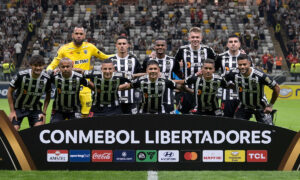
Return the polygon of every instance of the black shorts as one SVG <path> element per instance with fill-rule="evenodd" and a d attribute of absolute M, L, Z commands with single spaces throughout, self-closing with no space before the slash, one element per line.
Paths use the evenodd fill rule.
<path fill-rule="evenodd" d="M 122 110 L 120 106 L 106 107 L 98 107 L 92 106 L 89 116 L 90 117 L 105 116 L 109 116 L 113 115 L 122 114 Z"/>
<path fill-rule="evenodd" d="M 81 118 L 81 113 L 69 112 L 53 111 L 52 112 L 50 122 L 51 123 L 61 122 L 61 121 L 77 118 Z"/>
<path fill-rule="evenodd" d="M 120 103 L 120 106 L 123 114 L 137 114 L 138 110 L 137 108 L 137 104 L 133 103 Z"/>
<path fill-rule="evenodd" d="M 217 110 L 207 111 L 197 111 L 194 113 L 193 114 L 199 115 L 203 115 L 218 116 L 223 116 L 223 113 L 221 109 L 215 109 Z"/>
<path fill-rule="evenodd" d="M 186 92 L 179 95 L 179 97 L 180 101 L 179 99 L 178 109 L 181 113 L 185 114 L 189 114 L 191 109 L 193 109 L 195 106 L 195 98 L 193 94 L 187 93 Z"/>
<path fill-rule="evenodd" d="M 271 114 L 267 114 L 263 112 L 265 110 L 261 109 L 248 109 L 241 107 L 239 107 L 236 112 L 234 116 L 234 118 L 238 119 L 251 120 L 249 119 L 253 116 L 251 115 L 254 114 L 257 122 L 258 122 L 270 125 L 274 125 L 273 123 L 272 116 Z"/>
<path fill-rule="evenodd" d="M 19 109 L 14 110 L 16 111 L 17 120 L 15 119 L 12 120 L 12 124 L 15 125 L 16 125 L 20 126 L 24 118 L 24 117 L 28 117 L 28 119 L 30 127 L 32 127 L 38 122 L 44 121 L 43 120 L 43 119 L 39 117 L 42 113 L 42 111 L 40 110 L 29 110 Z"/>
<path fill-rule="evenodd" d="M 165 111 L 166 114 L 174 114 L 175 108 L 174 109 L 174 104 L 163 104 Z"/>
<path fill-rule="evenodd" d="M 229 117 L 233 118 L 234 116 L 234 114 L 236 110 L 237 109 L 240 102 L 238 99 L 234 99 L 236 100 L 222 100 L 221 105 L 221 109 L 222 109 L 224 113 L 224 117 Z"/>

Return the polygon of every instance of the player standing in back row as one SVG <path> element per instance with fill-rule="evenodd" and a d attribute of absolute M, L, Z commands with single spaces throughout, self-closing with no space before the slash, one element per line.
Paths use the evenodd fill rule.
<path fill-rule="evenodd" d="M 133 76 L 141 71 L 141 66 L 138 60 L 135 55 L 129 53 L 128 50 L 130 46 L 127 37 L 123 36 L 117 37 L 116 46 L 117 51 L 116 55 L 109 58 L 112 61 L 117 72 L 121 72 L 125 74 L 128 79 L 131 80 Z M 121 91 L 119 92 L 120 102 L 123 114 L 136 114 L 138 110 L 137 111 L 137 106 L 135 94 L 138 90 L 130 89 L 129 90 Z"/>
<path fill-rule="evenodd" d="M 73 41 L 69 43 L 64 45 L 58 50 L 57 55 L 53 60 L 49 66 L 48 65 L 47 70 L 53 70 L 57 67 L 60 62 L 61 59 L 66 57 L 72 60 L 74 64 L 74 69 L 79 68 L 83 70 L 90 70 L 91 64 L 90 66 L 91 60 L 91 58 L 94 56 L 102 60 L 104 60 L 110 57 L 110 56 L 105 54 L 92 44 L 84 41 L 86 36 L 85 28 L 78 26 L 73 29 L 72 38 Z M 82 87 L 82 89 L 80 92 L 80 100 L 82 107 L 81 112 L 83 117 L 87 117 L 89 113 L 92 103 L 91 95 L 91 91 L 90 89 L 86 87 Z"/>
<path fill-rule="evenodd" d="M 181 46 L 176 55 L 175 56 L 175 60 L 179 62 L 183 60 L 183 65 L 184 77 L 186 78 L 197 73 L 197 72 L 201 70 L 203 63 L 207 58 L 215 60 L 216 58 L 216 54 L 213 49 L 205 45 L 201 44 L 202 38 L 202 32 L 200 28 L 198 27 L 192 27 L 189 32 L 189 38 L 188 38 L 190 43 L 189 45 Z M 182 99 L 181 106 L 182 106 L 180 110 L 183 113 L 189 113 L 189 112 L 194 106 L 194 99 L 193 95 L 185 93 Z M 190 86 L 190 88 L 194 88 L 192 87 Z"/>
<path fill-rule="evenodd" d="M 240 50 L 241 44 L 238 36 L 234 35 L 232 35 L 228 37 L 227 41 L 227 45 L 228 51 L 225 52 L 218 55 L 216 62 L 216 72 L 220 67 L 221 71 L 221 74 L 224 75 L 229 72 L 229 71 L 237 68 L 238 66 L 237 59 L 241 52 Z M 237 108 L 239 104 L 238 94 L 236 90 L 234 89 L 229 89 L 223 88 L 222 91 L 222 98 L 221 107 L 223 111 L 225 117 L 233 117 L 234 113 Z"/>

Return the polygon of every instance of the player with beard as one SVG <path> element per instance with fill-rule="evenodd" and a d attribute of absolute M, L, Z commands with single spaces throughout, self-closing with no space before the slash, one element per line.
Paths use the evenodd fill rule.
<path fill-rule="evenodd" d="M 238 57 L 241 53 L 240 49 L 241 45 L 240 41 L 238 36 L 234 35 L 232 35 L 228 37 L 227 41 L 227 45 L 228 51 L 222 53 L 217 56 L 216 65 L 216 72 L 219 68 L 221 70 L 221 74 L 225 75 L 227 73 L 231 70 L 236 69 L 238 65 L 237 60 Z M 226 117 L 233 117 L 235 111 L 239 104 L 238 95 L 237 91 L 234 90 L 236 89 L 229 89 L 223 88 L 222 91 L 222 98 L 221 107 L 223 110 L 225 118 Z"/>
<path fill-rule="evenodd" d="M 61 58 L 68 58 L 72 60 L 74 65 L 74 69 L 75 71 L 77 67 L 78 68 L 82 70 L 90 70 L 91 66 L 91 59 L 93 56 L 99 59 L 104 60 L 110 57 L 110 55 L 107 55 L 100 51 L 97 47 L 92 44 L 88 42 L 85 42 L 86 33 L 84 28 L 79 26 L 76 26 L 72 34 L 72 39 L 73 41 L 69 43 L 62 46 L 58 51 L 56 56 L 51 63 L 47 68 L 47 70 L 53 70 L 57 67 L 60 62 Z M 87 117 L 89 113 L 92 103 L 91 95 L 91 91 L 90 89 L 86 87 L 82 87 L 82 89 L 80 92 L 80 100 L 82 107 L 81 112 L 83 117 Z"/>
<path fill-rule="evenodd" d="M 273 106 L 278 97 L 280 90 L 279 85 L 267 75 L 263 72 L 255 68 L 251 67 L 251 61 L 247 55 L 242 54 L 237 58 L 238 68 L 239 69 L 231 70 L 225 77 L 228 83 L 234 85 L 239 96 L 240 102 L 239 106 L 234 115 L 235 118 L 249 120 L 254 113 L 257 121 L 266 124 L 273 125 L 272 117 L 271 115 Z M 264 86 L 266 85 L 273 90 L 272 97 L 269 104 L 266 98 L 264 92 Z"/>
<path fill-rule="evenodd" d="M 218 90 L 220 87 L 227 88 L 227 83 L 224 78 L 216 74 L 214 74 L 215 70 L 215 64 L 214 60 L 208 59 L 206 60 L 205 60 L 202 67 L 201 68 L 202 74 L 200 75 L 192 75 L 185 80 L 177 81 L 177 83 L 181 82 L 187 85 L 193 85 L 194 89 L 194 93 L 196 105 L 195 110 L 193 113 L 201 115 L 211 115 L 220 116 L 224 115 L 220 108 L 217 96 Z"/>

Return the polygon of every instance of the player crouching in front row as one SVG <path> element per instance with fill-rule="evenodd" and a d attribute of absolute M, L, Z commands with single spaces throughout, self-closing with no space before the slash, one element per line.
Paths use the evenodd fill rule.
<path fill-rule="evenodd" d="M 124 73 L 119 72 L 115 72 L 115 68 L 112 60 L 108 59 L 102 62 L 101 67 L 101 71 L 84 71 L 84 78 L 90 78 L 93 83 L 95 87 L 92 100 L 93 99 L 91 111 L 89 116 L 92 117 L 103 115 L 109 115 L 122 114 L 122 111 L 119 100 L 118 89 L 120 84 L 124 84 L 126 82 L 130 83 L 130 81 L 126 78 Z"/>
<path fill-rule="evenodd" d="M 53 104 L 52 113 L 50 123 L 59 122 L 68 119 L 77 118 L 81 118 L 81 114 L 80 112 L 81 108 L 80 99 L 79 101 L 80 85 L 89 87 L 90 89 L 94 89 L 94 84 L 84 78 L 83 78 L 82 74 L 73 71 L 73 63 L 70 59 L 66 58 L 61 58 L 59 65 L 59 69 L 60 71 L 56 74 L 51 74 L 51 82 L 56 86 L 55 96 Z"/>
<path fill-rule="evenodd" d="M 254 113 L 257 121 L 266 124 L 273 125 L 272 117 L 270 113 L 272 112 L 272 108 L 280 92 L 280 88 L 278 84 L 267 75 L 261 71 L 257 69 L 251 67 L 251 62 L 248 56 L 242 53 L 237 59 L 238 65 L 238 69 L 230 71 L 225 77 L 229 84 L 231 83 L 234 84 L 237 91 L 239 95 L 240 104 L 234 115 L 235 118 L 249 120 Z M 272 97 L 269 105 L 265 96 L 264 91 L 264 86 L 266 85 L 273 90 Z"/>
<path fill-rule="evenodd" d="M 173 81 L 160 77 L 160 70 L 158 62 L 154 60 L 150 60 L 147 64 L 147 70 L 146 68 L 147 75 L 141 77 L 133 81 L 129 84 L 124 84 L 119 86 L 119 90 L 124 90 L 132 88 L 138 88 L 141 90 L 142 94 L 142 102 L 139 113 L 151 113 L 158 114 L 165 113 L 165 110 L 163 104 L 164 94 L 167 89 L 167 88 L 174 89 L 182 89 L 182 86 L 180 84 L 176 84 L 175 81 Z"/>

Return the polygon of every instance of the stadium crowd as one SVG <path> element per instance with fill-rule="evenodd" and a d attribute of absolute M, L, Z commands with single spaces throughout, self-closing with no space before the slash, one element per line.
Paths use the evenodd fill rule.
<path fill-rule="evenodd" d="M 39 53 L 45 57 L 48 63 L 53 59 L 59 47 L 65 43 L 70 41 L 72 28 L 77 23 L 81 22 L 87 30 L 87 41 L 93 43 L 102 50 L 106 52 L 113 53 L 114 42 L 120 33 L 126 34 L 130 38 L 132 45 L 132 49 L 137 55 L 141 61 L 153 51 L 153 39 L 159 35 L 163 35 L 167 40 L 168 50 L 173 57 L 179 47 L 188 43 L 187 30 L 188 27 L 197 26 L 203 28 L 204 43 L 208 44 L 218 53 L 223 52 L 226 47 L 226 37 L 236 31 L 242 40 L 242 48 L 252 56 L 258 66 L 262 65 L 261 60 L 262 55 L 267 51 L 275 57 L 273 46 L 268 47 L 271 41 L 265 37 L 269 35 L 264 19 L 260 14 L 259 8 L 254 6 L 235 5 L 234 3 L 226 1 L 220 1 L 217 7 L 209 4 L 206 6 L 199 4 L 165 4 L 160 1 L 151 2 L 142 1 L 135 5 L 124 5 L 115 3 L 109 4 L 79 5 L 71 1 L 50 1 L 42 23 L 41 27 L 37 29 L 37 40 L 27 47 L 27 52 L 28 56 Z M 241 18 L 238 14 L 242 14 Z"/>

